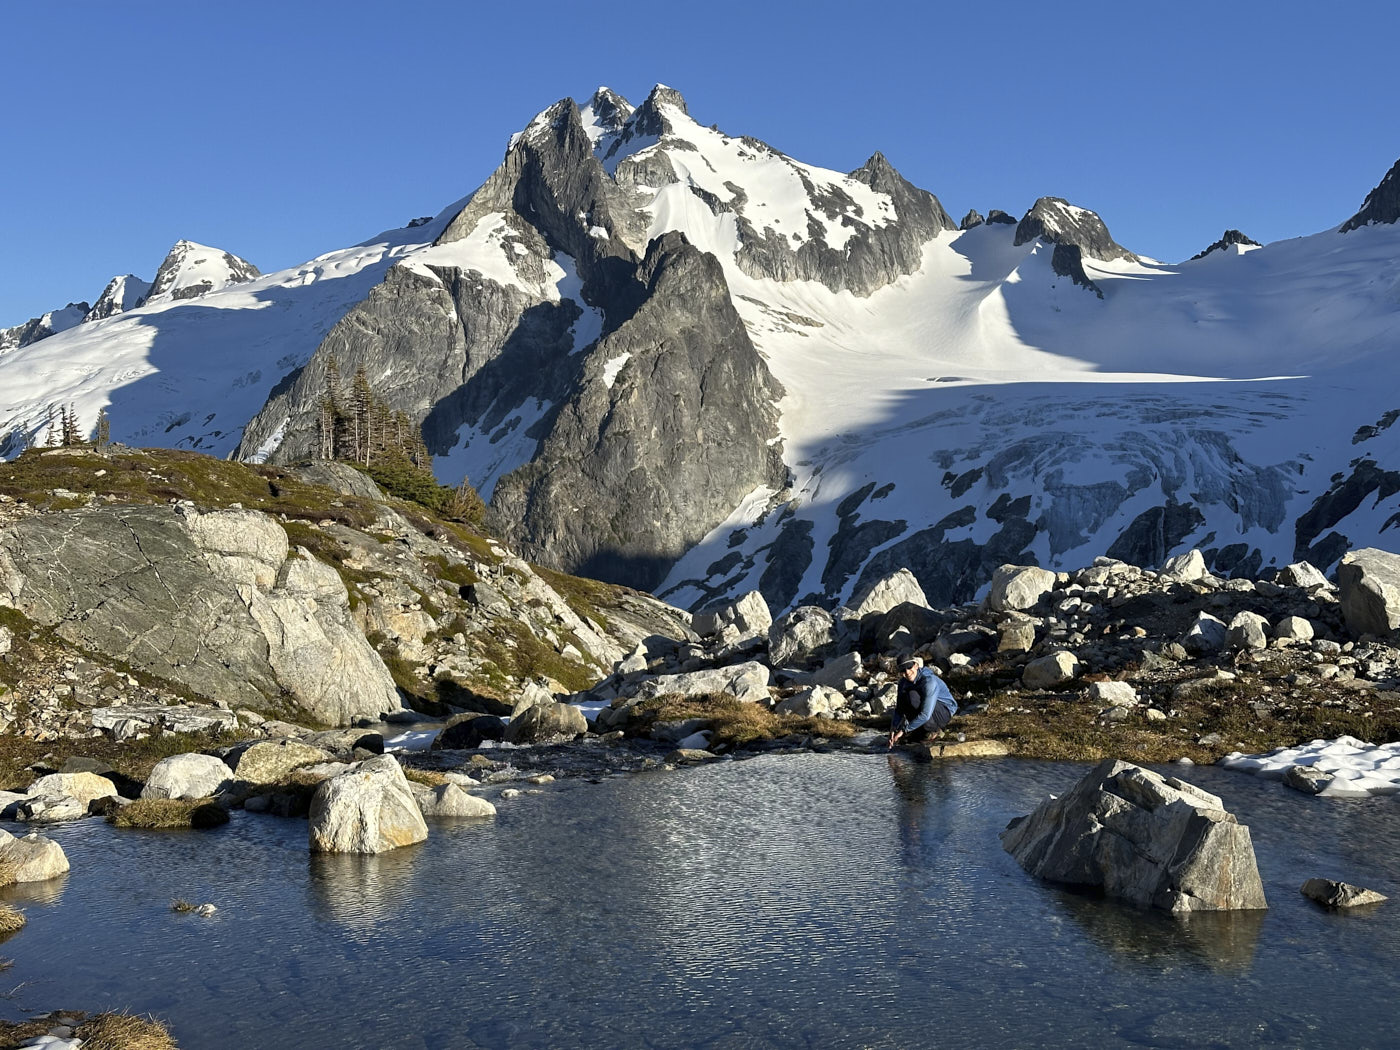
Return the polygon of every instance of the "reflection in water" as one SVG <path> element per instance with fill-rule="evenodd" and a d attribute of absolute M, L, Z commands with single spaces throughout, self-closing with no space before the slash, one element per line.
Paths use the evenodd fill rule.
<path fill-rule="evenodd" d="M 3 891 L 3 900 L 14 905 L 34 904 L 51 905 L 57 904 L 62 898 L 70 875 L 64 875 L 56 878 L 42 881 L 15 884 L 5 887 Z"/>
<path fill-rule="evenodd" d="M 0 1001 L 0 1016 L 54 1008 L 150 1010 L 169 1022 L 181 1046 L 228 1050 L 265 1046 L 523 1050 L 588 1046 L 666 1050 L 859 1046 L 890 1050 L 942 1046 L 1369 1046 L 1400 992 L 1400 909 L 1347 919 L 1318 909 L 1296 892 L 1304 877 L 1337 874 L 1395 896 L 1400 880 L 1391 850 L 1358 863 L 1351 842 L 1396 843 L 1400 806 L 1348 808 L 1344 836 L 1316 823 L 1327 810 L 1279 785 L 1201 768 L 1191 776 L 1252 826 L 1271 911 L 1173 918 L 1069 894 L 1029 876 L 1000 848 L 999 830 L 1084 772 L 1075 766 L 1009 762 L 912 763 L 903 755 L 838 754 L 764 757 L 587 784 L 572 782 L 512 801 L 493 822 L 434 824 L 426 844 L 372 857 L 308 856 L 305 822 L 237 813 L 225 829 L 179 835 L 119 831 L 97 821 L 53 829 L 74 867 L 66 882 L 32 887 L 52 897 L 25 906 L 30 925 L 3 945 L 21 995 Z M 214 919 L 171 915 L 172 897 L 217 903 Z"/>
<path fill-rule="evenodd" d="M 1189 954 L 1219 973 L 1243 974 L 1249 972 L 1267 913 L 1266 909 L 1226 912 L 1200 912 L 1178 915 L 1136 908 L 1126 903 L 1105 898 L 1100 894 L 1082 893 L 1066 889 L 1054 890 L 1054 903 L 1084 931 L 1092 942 L 1130 962 L 1157 968 L 1163 959 Z"/>

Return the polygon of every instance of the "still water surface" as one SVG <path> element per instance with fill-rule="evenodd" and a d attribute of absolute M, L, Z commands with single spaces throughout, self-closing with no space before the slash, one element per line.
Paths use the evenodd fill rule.
<path fill-rule="evenodd" d="M 434 824 L 429 842 L 375 858 L 309 856 L 305 822 L 235 812 L 232 824 L 211 832 L 122 832 L 94 820 L 52 829 L 74 867 L 64 881 L 4 891 L 27 912 L 30 925 L 0 948 L 15 966 L 0 976 L 0 1011 L 129 1009 L 165 1018 L 183 1048 L 505 1048 L 1331 1047 L 1394 1047 L 1400 1000 L 1400 899 L 1355 915 L 1324 912 L 1297 892 L 1308 876 L 1343 878 L 1400 898 L 1400 799 L 1320 800 L 1256 778 L 1213 768 L 1189 769 L 1187 778 L 1218 795 L 1251 828 L 1271 910 L 1177 920 L 1070 893 L 1031 880 L 1000 848 L 997 832 L 1048 794 L 1064 792 L 1088 767 L 1002 761 L 892 766 L 883 755 L 805 753 L 561 786 L 504 803 L 494 823 Z M 172 898 L 218 904 L 213 919 L 171 913 Z"/>

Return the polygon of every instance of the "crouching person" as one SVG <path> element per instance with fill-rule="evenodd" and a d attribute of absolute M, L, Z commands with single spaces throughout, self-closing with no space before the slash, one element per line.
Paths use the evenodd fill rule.
<path fill-rule="evenodd" d="M 892 720 L 889 741 L 890 749 L 898 742 L 914 743 L 926 740 L 929 736 L 942 730 L 957 712 L 958 706 L 948 686 L 917 657 L 910 657 L 900 662 L 900 677 L 895 713 Z"/>

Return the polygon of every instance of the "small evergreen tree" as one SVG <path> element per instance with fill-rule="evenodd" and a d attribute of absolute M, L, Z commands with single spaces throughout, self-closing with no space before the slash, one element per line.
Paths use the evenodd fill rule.
<path fill-rule="evenodd" d="M 99 411 L 95 431 L 95 443 L 98 451 L 105 451 L 110 444 L 110 420 L 104 405 Z"/>

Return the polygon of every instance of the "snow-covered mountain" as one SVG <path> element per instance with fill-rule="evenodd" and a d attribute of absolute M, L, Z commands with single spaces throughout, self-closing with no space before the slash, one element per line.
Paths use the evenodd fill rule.
<path fill-rule="evenodd" d="M 1003 561 L 1078 567 L 1102 552 L 1147 565 L 1195 545 L 1225 575 L 1305 558 L 1327 568 L 1349 547 L 1392 545 L 1400 511 L 1400 234 L 1399 163 L 1352 217 L 1321 233 L 1259 247 L 1235 230 L 1188 263 L 1160 264 L 1117 244 L 1098 214 L 1059 198 L 1041 197 L 1019 220 L 995 209 L 954 224 L 936 197 L 907 183 L 879 153 L 848 175 L 803 164 L 757 141 L 698 124 L 677 92 L 660 86 L 637 108 L 610 90 L 551 105 L 510 141 L 502 164 L 475 193 L 430 219 L 266 277 L 219 251 L 191 245 L 169 279 L 164 265 L 144 305 L 0 353 L 0 456 L 41 439 L 50 403 L 74 404 L 84 424 L 107 405 L 115 439 L 259 459 L 295 459 L 313 449 L 315 408 L 331 373 L 364 368 L 378 397 L 420 421 L 443 482 L 469 477 L 491 503 L 496 529 L 544 561 L 648 588 L 691 607 L 758 586 L 774 606 L 843 600 L 871 577 L 908 565 L 936 601 L 970 598 Z"/>

